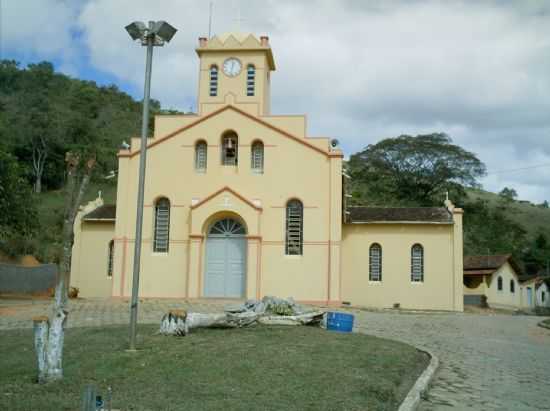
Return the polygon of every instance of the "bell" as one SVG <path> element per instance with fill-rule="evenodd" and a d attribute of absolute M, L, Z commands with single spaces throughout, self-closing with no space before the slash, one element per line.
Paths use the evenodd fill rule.
<path fill-rule="evenodd" d="M 227 148 L 231 149 L 232 147 L 232 139 L 230 138 L 229 137 L 228 142 Z"/>

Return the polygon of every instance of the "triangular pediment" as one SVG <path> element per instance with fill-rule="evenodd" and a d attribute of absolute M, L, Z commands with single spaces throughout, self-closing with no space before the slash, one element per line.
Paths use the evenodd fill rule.
<path fill-rule="evenodd" d="M 251 34 L 250 33 L 242 43 L 242 46 L 245 48 L 252 48 L 259 47 L 262 45 L 261 44 L 255 36 Z"/>
<path fill-rule="evenodd" d="M 329 152 L 318 147 L 309 142 L 305 138 L 301 138 L 267 122 L 260 118 L 244 111 L 230 104 L 228 104 L 221 108 L 208 114 L 185 126 L 175 130 L 172 132 L 162 137 L 157 138 L 147 146 L 149 149 L 170 139 L 194 127 L 199 124 L 204 122 L 228 110 L 230 110 L 243 116 L 263 126 L 273 130 L 281 135 L 307 147 L 327 157 L 343 157 L 343 154 L 339 151 Z M 118 157 L 132 157 L 140 153 L 139 149 L 130 153 L 124 152 L 119 152 Z"/>
<path fill-rule="evenodd" d="M 191 205 L 191 209 L 195 209 L 210 203 L 213 202 L 219 202 L 219 206 L 222 208 L 230 209 L 234 207 L 237 203 L 245 204 L 250 207 L 260 212 L 262 209 L 261 205 L 257 204 L 251 200 L 248 199 L 234 190 L 227 186 L 226 186 L 213 193 L 195 203 Z"/>
<path fill-rule="evenodd" d="M 226 48 L 237 48 L 241 47 L 241 43 L 236 39 L 234 35 L 231 34 L 224 43 L 223 46 Z"/>

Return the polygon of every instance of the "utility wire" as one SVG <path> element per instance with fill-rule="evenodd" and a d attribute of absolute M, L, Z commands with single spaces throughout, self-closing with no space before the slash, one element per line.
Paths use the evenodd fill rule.
<path fill-rule="evenodd" d="M 486 174 L 486 176 L 491 175 L 497 174 L 514 172 L 528 170 L 533 169 L 546 167 L 550 167 L 550 163 L 544 163 L 546 164 L 542 164 L 531 166 L 526 167 L 511 169 L 504 169 L 491 172 Z"/>

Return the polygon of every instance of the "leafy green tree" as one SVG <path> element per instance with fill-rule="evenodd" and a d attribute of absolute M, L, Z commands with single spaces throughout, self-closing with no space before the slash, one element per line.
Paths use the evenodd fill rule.
<path fill-rule="evenodd" d="M 13 244 L 20 244 L 22 240 L 29 237 L 35 233 L 38 227 L 36 204 L 29 185 L 20 166 L 15 158 L 0 147 L 0 246 L 4 251 L 11 255 L 16 254 L 17 250 L 14 250 Z"/>
<path fill-rule="evenodd" d="M 511 202 L 515 200 L 516 199 L 518 195 L 515 189 L 506 187 L 505 187 L 499 192 L 499 196 L 506 201 Z"/>
<path fill-rule="evenodd" d="M 449 136 L 443 133 L 434 133 L 415 137 L 407 135 L 382 140 L 378 143 L 369 145 L 362 151 L 351 156 L 347 166 L 352 178 L 352 192 L 357 200 L 371 204 L 388 205 L 418 205 L 423 206 L 440 204 L 445 197 L 445 192 L 449 192 L 455 203 L 465 198 L 465 187 L 478 187 L 477 179 L 486 173 L 485 165 L 472 153 L 454 144 Z"/>

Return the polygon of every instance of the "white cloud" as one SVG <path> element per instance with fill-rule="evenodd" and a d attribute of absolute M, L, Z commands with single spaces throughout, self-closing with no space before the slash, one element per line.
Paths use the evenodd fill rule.
<path fill-rule="evenodd" d="M 72 38 L 72 31 L 76 28 L 75 24 L 78 11 L 79 1 L 45 0 L 27 0 L 21 1 L 9 0 L 2 3 L 2 38 L 3 58 L 8 58 L 11 53 L 16 52 L 20 55 L 37 56 L 41 58 L 50 58 L 61 57 L 67 60 L 74 58 L 77 50 Z"/>
<path fill-rule="evenodd" d="M 512 2 L 368 1 L 313 1 L 269 0 L 260 2 L 251 0 L 225 1 L 214 1 L 213 29 L 218 33 L 235 29 L 236 5 L 241 6 L 243 30 L 269 35 L 278 67 L 272 78 L 273 111 L 279 113 L 307 113 L 311 134 L 338 137 L 348 154 L 382 138 L 398 135 L 445 131 L 458 143 L 475 152 L 487 163 L 489 171 L 521 167 L 550 161 L 550 9 L 549 3 L 520 1 Z M 50 56 L 58 54 L 69 60 L 76 46 L 84 47 L 92 65 L 141 90 L 143 79 L 144 49 L 129 39 L 122 27 L 134 20 L 165 19 L 180 30 L 167 47 L 155 49 L 152 95 L 166 105 L 188 110 L 196 99 L 198 63 L 194 50 L 197 38 L 208 31 L 208 0 L 165 0 L 158 2 L 139 0 L 98 0 L 83 2 L 80 7 L 69 7 L 67 2 L 47 0 L 39 13 L 38 2 L 22 1 L 12 4 L 25 5 L 10 11 L 14 19 L 23 20 L 29 16 L 33 23 L 29 29 L 11 22 L 11 36 L 19 39 L 21 47 Z M 488 189 L 499 190 L 506 185 L 515 187 L 521 196 L 538 202 L 550 197 L 547 177 L 550 170 L 542 168 L 532 172 L 503 173 L 483 180 Z M 79 42 L 70 41 L 71 20 L 83 34 Z M 55 27 L 46 29 L 45 19 L 55 13 Z"/>

